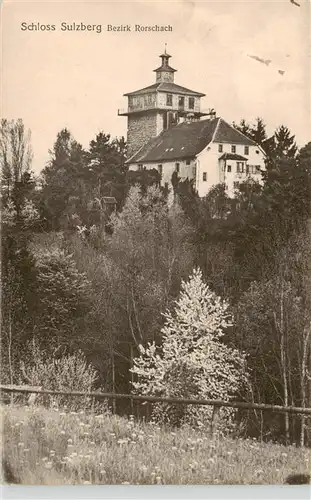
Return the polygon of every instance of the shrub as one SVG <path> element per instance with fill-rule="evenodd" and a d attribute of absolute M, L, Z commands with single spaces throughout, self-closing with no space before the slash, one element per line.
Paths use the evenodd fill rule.
<path fill-rule="evenodd" d="M 80 351 L 59 357 L 46 357 L 43 351 L 38 346 L 34 340 L 29 346 L 27 360 L 21 362 L 21 370 L 23 381 L 32 386 L 40 386 L 43 390 L 62 391 L 78 391 L 87 393 L 94 391 L 94 386 L 98 379 L 97 373 L 93 366 L 88 364 L 84 354 Z M 93 404 L 92 398 L 84 397 L 75 397 L 69 398 L 66 396 L 46 396 L 41 396 L 36 399 L 39 403 L 44 403 L 45 406 L 52 406 L 65 407 L 72 409 L 91 408 Z"/>

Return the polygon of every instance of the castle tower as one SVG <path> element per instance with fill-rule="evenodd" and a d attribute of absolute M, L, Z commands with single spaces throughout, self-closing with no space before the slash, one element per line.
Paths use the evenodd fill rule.
<path fill-rule="evenodd" d="M 160 67 L 154 70 L 156 73 L 156 82 L 148 87 L 128 93 L 124 94 L 128 99 L 128 107 L 126 111 L 122 110 L 118 110 L 118 115 L 127 116 L 128 120 L 127 131 L 127 158 L 129 159 L 143 146 L 153 137 L 156 136 L 166 129 L 177 124 L 186 119 L 191 120 L 197 120 L 208 113 L 202 113 L 200 109 L 200 100 L 205 94 L 191 90 L 176 84 L 174 81 L 174 73 L 177 71 L 168 64 L 171 57 L 167 52 L 165 47 L 165 51 L 160 56 L 162 62 Z"/>

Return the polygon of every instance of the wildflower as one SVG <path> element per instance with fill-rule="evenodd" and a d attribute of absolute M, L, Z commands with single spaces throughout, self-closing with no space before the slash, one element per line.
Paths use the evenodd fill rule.
<path fill-rule="evenodd" d="M 83 436 L 84 435 L 85 436 L 89 436 L 89 433 L 88 432 L 84 432 Z"/>
<path fill-rule="evenodd" d="M 89 481 L 84 481 L 83 485 L 84 484 L 85 485 L 89 485 L 92 483 Z"/>
<path fill-rule="evenodd" d="M 174 451 L 178 450 L 177 449 L 176 445 L 175 447 L 174 445 L 171 449 Z"/>
<path fill-rule="evenodd" d="M 106 473 L 106 471 L 107 470 L 104 469 L 100 470 L 100 474 L 103 475 L 107 474 Z"/>
<path fill-rule="evenodd" d="M 172 435 L 170 436 L 176 436 L 176 433 L 174 432 L 169 433 Z"/>
<path fill-rule="evenodd" d="M 48 469 L 52 469 L 53 464 L 51 463 L 53 462 L 48 462 L 45 464 L 45 468 Z"/>
<path fill-rule="evenodd" d="M 288 456 L 287 453 L 283 452 L 281 455 L 281 456 L 286 457 Z"/>
<path fill-rule="evenodd" d="M 73 440 L 72 442 L 72 439 L 68 438 L 70 439 L 67 440 L 68 444 L 72 444 Z"/>
<path fill-rule="evenodd" d="M 216 463 L 215 462 L 214 458 L 210 458 L 209 457 L 208 462 L 212 463 Z"/>
<path fill-rule="evenodd" d="M 96 442 L 92 441 L 91 440 L 90 445 L 95 445 L 95 443 Z"/>
<path fill-rule="evenodd" d="M 60 415 L 61 416 L 65 416 L 67 414 L 65 412 L 61 412 Z"/>
<path fill-rule="evenodd" d="M 159 484 L 161 484 L 161 477 L 160 476 L 156 476 L 155 480 L 156 478 L 156 483 Z"/>
<path fill-rule="evenodd" d="M 24 450 L 24 452 L 28 452 L 31 450 L 28 448 L 24 448 L 23 452 Z"/>
<path fill-rule="evenodd" d="M 47 461 L 48 459 L 48 457 L 44 457 L 43 456 L 42 461 Z"/>
<path fill-rule="evenodd" d="M 130 483 L 128 482 L 123 482 L 120 484 L 125 485 L 130 485 Z"/>
<path fill-rule="evenodd" d="M 156 475 L 156 472 L 152 471 L 150 475 L 153 477 L 157 476 Z"/>
<path fill-rule="evenodd" d="M 23 442 L 19 442 L 18 445 L 18 447 L 23 447 L 24 445 L 24 443 Z"/>
<path fill-rule="evenodd" d="M 74 452 L 70 455 L 73 457 L 77 457 L 78 454 L 75 452 Z"/>
<path fill-rule="evenodd" d="M 144 465 L 141 467 L 141 471 L 143 472 L 147 472 L 148 468 Z"/>

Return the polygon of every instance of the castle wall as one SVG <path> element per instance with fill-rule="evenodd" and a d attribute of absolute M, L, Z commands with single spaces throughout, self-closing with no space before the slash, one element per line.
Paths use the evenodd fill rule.
<path fill-rule="evenodd" d="M 157 113 L 151 113 L 145 115 L 129 116 L 128 119 L 127 142 L 127 157 L 129 158 L 139 150 L 143 145 L 147 143 L 149 139 L 159 134 L 159 128 L 161 125 L 160 117 L 157 117 Z M 162 120 L 162 128 L 163 126 L 163 118 Z"/>

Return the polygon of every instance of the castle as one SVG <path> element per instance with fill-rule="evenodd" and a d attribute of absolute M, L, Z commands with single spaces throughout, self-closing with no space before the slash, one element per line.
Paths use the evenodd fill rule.
<path fill-rule="evenodd" d="M 127 116 L 127 143 L 128 147 L 127 162 L 130 170 L 157 169 L 161 176 L 161 184 L 170 187 L 173 172 L 176 172 L 181 180 L 191 179 L 200 197 L 205 196 L 212 187 L 220 183 L 224 183 L 229 196 L 233 196 L 235 188 L 249 177 L 260 182 L 265 156 L 262 148 L 223 119 L 216 116 L 215 111 L 201 112 L 201 99 L 205 94 L 177 85 L 174 80 L 175 70 L 169 64 L 170 55 L 165 51 L 160 55 L 162 63 L 155 71 L 157 82 L 145 88 L 124 94 L 128 99 L 128 108 L 117 113 L 122 116 Z"/>

